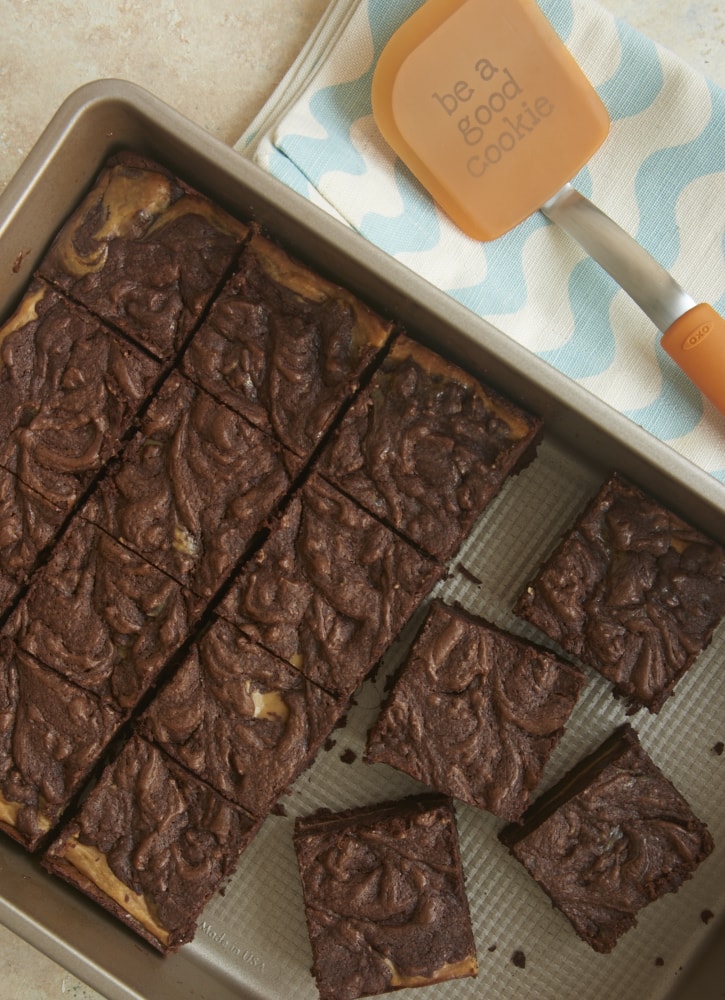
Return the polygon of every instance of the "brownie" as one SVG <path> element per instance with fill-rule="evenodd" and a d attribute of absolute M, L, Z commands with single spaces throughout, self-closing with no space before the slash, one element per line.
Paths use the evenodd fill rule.
<path fill-rule="evenodd" d="M 614 693 L 627 699 L 631 712 L 645 707 L 652 713 L 658 712 L 680 679 L 711 640 L 714 629 L 725 614 L 725 550 L 618 474 L 607 480 L 517 600 L 515 612 L 532 623 L 567 651 L 593 667 L 614 684 Z"/>
<path fill-rule="evenodd" d="M 19 649 L 6 637 L 0 636 L 0 828 L 30 850 L 35 850 L 56 823 L 120 724 L 120 718 L 93 695 L 78 688 Z"/>
<path fill-rule="evenodd" d="M 34 280 L 13 315 L 0 330 L 0 465 L 10 470 L 48 500 L 67 509 L 75 502 L 102 466 L 117 449 L 132 420 L 158 378 L 160 365 L 43 282 Z"/>
<path fill-rule="evenodd" d="M 313 474 L 292 499 L 261 547 L 235 580 L 219 607 L 221 614 L 239 626 L 247 635 L 302 671 L 306 677 L 337 696 L 346 698 L 357 688 L 442 572 L 439 566 L 422 555 L 338 491 Z"/>
<path fill-rule="evenodd" d="M 636 925 L 638 912 L 646 905 L 681 887 L 713 849 L 713 840 L 705 824 L 694 816 L 688 803 L 651 760 L 630 725 L 624 724 L 589 756 L 579 763 L 527 811 L 522 824 L 506 827 L 499 836 L 561 912 L 570 920 L 577 934 L 597 952 L 611 953 L 621 935 Z"/>
<path fill-rule="evenodd" d="M 296 820 L 294 837 L 313 958 L 312 968 L 321 1000 L 353 1000 L 408 987 L 424 986 L 477 975 L 478 967 L 461 863 L 454 809 L 449 799 L 435 795 L 423 796 L 359 808 L 336 814 L 324 812 Z"/>
<path fill-rule="evenodd" d="M 186 659 L 167 686 L 154 699 L 141 720 L 144 734 L 190 771 L 254 815 L 264 817 L 281 794 L 306 767 L 339 718 L 341 709 L 337 702 L 286 663 L 248 640 L 237 628 L 218 618 L 198 642 L 194 643 Z"/>
<path fill-rule="evenodd" d="M 541 421 L 482 385 L 472 376 L 406 336 L 400 336 L 370 383 L 351 407 L 319 460 L 319 471 L 373 513 L 383 519 L 431 555 L 445 561 L 455 553 L 477 519 L 511 474 L 533 457 L 541 428 Z"/>
<path fill-rule="evenodd" d="M 141 428 L 126 448 L 118 468 L 105 479 L 84 513 L 110 533 L 203 598 L 211 597 L 246 550 L 255 533 L 288 488 L 290 479 L 285 459 L 271 439 L 184 377 L 172 372 L 146 413 Z"/>
<path fill-rule="evenodd" d="M 304 459 L 308 458 L 344 401 L 357 386 L 358 380 L 388 338 L 391 324 L 376 315 L 352 294 L 309 270 L 266 237 L 255 234 L 246 246 L 239 267 L 215 301 L 204 324 L 194 336 L 183 359 L 184 371 L 211 392 L 265 431 L 275 434 L 279 441 Z"/>
<path fill-rule="evenodd" d="M 172 656 L 185 640 L 202 609 L 199 601 L 183 590 L 177 583 L 87 521 L 78 518 L 57 544 L 49 561 L 35 574 L 28 589 L 4 628 L 20 647 L 84 689 L 94 693 L 127 715 Z"/>
<path fill-rule="evenodd" d="M 57 534 L 64 519 L 64 511 L 29 487 L 13 474 L 0 467 L 0 617 L 4 614 L 44 552 Z"/>
<path fill-rule="evenodd" d="M 142 739 L 133 736 L 115 761 L 108 765 L 93 790 L 44 855 L 43 864 L 50 871 L 74 885 L 163 953 L 173 952 L 192 939 L 200 911 L 234 871 L 240 855 L 256 833 L 258 822 L 183 770 Z"/>
<path fill-rule="evenodd" d="M 131 153 L 121 153 L 107 162 L 84 199 L 58 233 L 38 271 L 101 318 L 114 324 L 161 359 L 170 358 L 181 346 L 229 268 L 249 229 L 155 162 Z"/>
<path fill-rule="evenodd" d="M 505 632 L 459 608 L 450 607 L 437 600 L 433 602 L 383 708 L 368 736 L 365 758 L 368 763 L 386 763 L 442 792 L 508 820 L 519 820 L 539 782 L 548 759 L 561 738 L 586 680 L 582 671 L 542 649 Z"/>

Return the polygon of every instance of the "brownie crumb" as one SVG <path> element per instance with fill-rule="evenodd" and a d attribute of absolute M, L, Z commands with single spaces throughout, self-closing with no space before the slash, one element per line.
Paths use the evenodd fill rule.
<path fill-rule="evenodd" d="M 725 749 L 725 743 L 722 741 L 717 741 L 712 748 L 713 752 L 718 756 L 722 756 Z"/>
<path fill-rule="evenodd" d="M 343 763 L 350 764 L 354 763 L 357 758 L 357 754 L 351 748 L 347 748 L 340 756 L 340 758 Z"/>
<path fill-rule="evenodd" d="M 281 802 L 277 802 L 271 809 L 271 813 L 276 816 L 285 817 L 288 815 L 286 807 Z"/>
<path fill-rule="evenodd" d="M 655 966 L 660 967 L 664 966 L 664 960 L 665 959 L 660 956 L 656 957 L 655 962 L 654 961 Z"/>
<path fill-rule="evenodd" d="M 497 949 L 497 943 L 496 945 L 495 943 L 488 947 L 488 952 L 495 952 Z"/>
<path fill-rule="evenodd" d="M 514 966 L 521 969 L 525 968 L 526 964 L 526 958 L 525 953 L 521 950 L 516 950 L 512 955 L 511 960 Z"/>
<path fill-rule="evenodd" d="M 323 745 L 324 750 L 328 752 L 334 748 L 336 744 L 336 740 L 330 737 L 329 736 Z"/>
<path fill-rule="evenodd" d="M 705 909 L 701 911 L 700 918 L 704 924 L 708 924 L 714 917 L 714 913 L 709 909 Z"/>
<path fill-rule="evenodd" d="M 474 574 L 461 562 L 459 562 L 456 567 L 460 573 L 465 579 L 474 584 L 480 586 L 483 581 Z"/>

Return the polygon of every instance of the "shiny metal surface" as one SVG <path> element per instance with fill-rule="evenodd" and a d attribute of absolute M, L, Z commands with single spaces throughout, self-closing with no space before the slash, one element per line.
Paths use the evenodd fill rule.
<path fill-rule="evenodd" d="M 571 236 L 623 289 L 662 332 L 666 331 L 672 323 L 696 304 L 695 300 L 681 288 L 675 280 L 643 247 L 607 215 L 570 184 L 567 184 L 541 207 L 543 214 Z"/>

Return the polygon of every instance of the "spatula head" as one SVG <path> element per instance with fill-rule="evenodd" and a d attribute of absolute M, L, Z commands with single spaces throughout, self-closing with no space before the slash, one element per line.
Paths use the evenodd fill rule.
<path fill-rule="evenodd" d="M 446 213 L 465 233 L 479 240 L 491 240 L 507 232 L 538 209 L 580 170 L 605 139 L 610 126 L 606 109 L 575 60 L 533 0 L 428 0 L 391 38 L 377 63 L 372 86 L 373 113 L 382 135 Z"/>

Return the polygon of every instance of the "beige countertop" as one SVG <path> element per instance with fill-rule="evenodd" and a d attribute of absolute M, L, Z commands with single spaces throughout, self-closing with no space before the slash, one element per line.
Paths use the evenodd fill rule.
<path fill-rule="evenodd" d="M 3 25 L 0 47 L 0 191 L 6 185 L 63 99 L 80 85 L 97 78 L 120 77 L 142 85 L 223 140 L 232 145 L 265 102 L 322 15 L 328 0 L 173 0 L 158 0 L 153 5 L 134 0 L 71 2 L 67 0 L 0 0 Z M 716 83 L 725 87 L 725 1 L 715 0 L 604 0 L 604 5 L 646 35 L 670 49 Z M 93 1000 L 99 995 L 0 925 L 0 1000 L 57 1000 L 64 997 Z"/>

